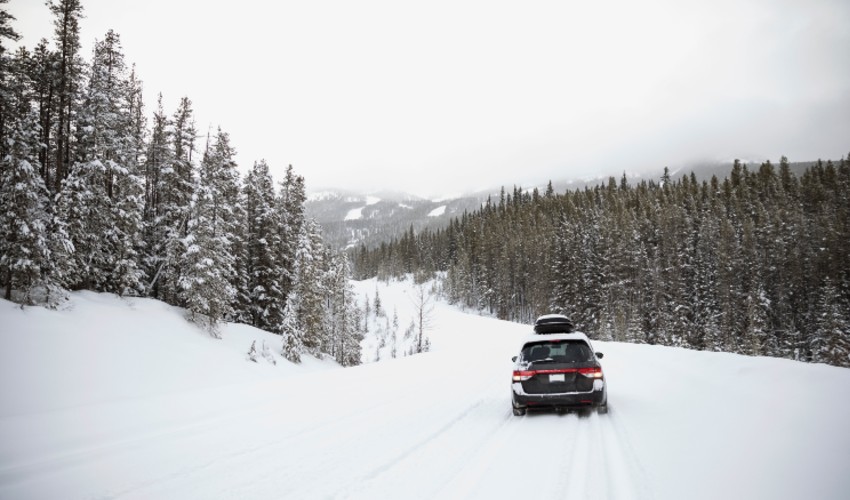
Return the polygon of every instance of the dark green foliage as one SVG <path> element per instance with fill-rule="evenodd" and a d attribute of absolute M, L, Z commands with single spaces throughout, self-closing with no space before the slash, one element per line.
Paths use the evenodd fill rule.
<path fill-rule="evenodd" d="M 661 183 L 643 181 L 634 187 L 612 178 L 607 184 L 559 195 L 549 192 L 543 197 L 515 188 L 473 214 L 464 214 L 443 230 L 406 233 L 395 242 L 372 249 L 361 247 L 352 252 L 358 278 L 441 271 L 446 293 L 450 301 L 489 312 L 503 319 L 529 323 L 538 315 L 550 312 L 569 314 L 583 331 L 596 338 L 670 345 L 699 349 L 776 356 L 850 366 L 850 321 L 846 312 L 850 297 L 850 162 L 817 162 L 797 179 L 784 157 L 777 168 L 768 161 L 752 173 L 746 165 L 736 161 L 728 179 L 698 182 L 693 174 L 674 180 L 666 168 Z"/>

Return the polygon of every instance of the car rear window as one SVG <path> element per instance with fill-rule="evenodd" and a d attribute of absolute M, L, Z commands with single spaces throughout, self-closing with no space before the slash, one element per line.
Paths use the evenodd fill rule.
<path fill-rule="evenodd" d="M 588 345 L 582 341 L 555 341 L 549 340 L 526 344 L 521 353 L 522 359 L 526 361 L 536 361 L 550 358 L 556 362 L 582 362 L 591 361 L 593 357 L 592 351 Z"/>

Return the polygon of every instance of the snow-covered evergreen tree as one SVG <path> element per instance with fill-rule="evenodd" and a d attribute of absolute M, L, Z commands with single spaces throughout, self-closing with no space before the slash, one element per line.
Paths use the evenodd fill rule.
<path fill-rule="evenodd" d="M 247 282 L 246 295 L 247 309 L 251 316 L 251 321 L 254 326 L 269 331 L 278 332 L 283 319 L 283 311 L 286 301 L 283 278 L 287 274 L 280 261 L 280 212 L 276 209 L 274 186 L 266 161 L 258 161 L 249 173 L 243 186 L 246 217 L 246 262 Z"/>
<path fill-rule="evenodd" d="M 276 366 L 277 361 L 273 355 L 268 345 L 264 339 L 262 343 L 261 353 L 264 359 L 270 363 Z"/>
<path fill-rule="evenodd" d="M 374 311 L 376 317 L 380 317 L 385 315 L 385 313 L 382 306 L 382 302 L 380 298 L 380 294 L 378 290 L 377 285 L 376 287 L 374 299 Z"/>
<path fill-rule="evenodd" d="M 49 235 L 48 192 L 43 180 L 36 170 L 39 129 L 35 117 L 23 95 L 21 91 L 14 98 L 7 101 L 8 110 L 15 110 L 16 117 L 6 134 L 6 154 L 0 160 L 0 282 L 5 284 L 4 299 L 13 301 L 12 292 L 13 288 L 21 294 L 20 302 L 33 305 L 36 301 L 32 291 L 38 286 L 52 286 L 50 270 L 52 266 Z"/>
<path fill-rule="evenodd" d="M 289 164 L 284 180 L 280 185 L 279 195 L 276 201 L 279 221 L 278 241 L 279 245 L 277 260 L 282 272 L 281 282 L 284 299 L 288 296 L 295 286 L 296 264 L 296 255 L 301 233 L 304 225 L 306 196 L 304 178 L 295 174 L 293 167 Z"/>
<path fill-rule="evenodd" d="M 360 329 L 361 321 L 360 311 L 355 298 L 353 288 L 350 282 L 350 269 L 347 257 L 344 254 L 331 259 L 327 288 L 329 295 L 327 303 L 325 322 L 326 339 L 328 343 L 323 350 L 334 356 L 341 365 L 348 366 L 359 364 L 361 357 L 360 341 L 364 338 Z"/>
<path fill-rule="evenodd" d="M 161 273 L 164 263 L 167 243 L 174 224 L 170 219 L 173 212 L 167 205 L 167 191 L 173 187 L 172 171 L 175 160 L 171 146 L 171 129 L 169 120 L 162 107 L 162 96 L 160 93 L 157 103 L 157 108 L 153 115 L 153 126 L 148 144 L 145 165 L 145 206 L 144 213 L 146 250 L 143 261 L 147 276 L 147 292 L 154 297 L 160 298 Z"/>
<path fill-rule="evenodd" d="M 5 7 L 0 7 L 0 161 L 8 154 L 10 147 L 9 141 L 14 124 L 19 114 L 16 103 L 17 98 L 15 94 L 21 95 L 23 89 L 27 83 L 23 77 L 24 73 L 19 65 L 15 64 L 7 51 L 6 40 L 13 41 L 18 41 L 20 36 L 13 27 L 11 22 L 16 18 L 8 13 Z M 19 59 L 30 59 L 23 48 L 22 50 L 24 57 Z M 5 4 L 9 0 L 0 0 L 0 5 Z"/>
<path fill-rule="evenodd" d="M 282 347 L 281 353 L 283 357 L 292 362 L 296 363 L 300 363 L 301 359 L 301 355 L 304 351 L 304 331 L 300 326 L 297 316 L 298 305 L 299 299 L 296 293 L 290 293 L 287 299 L 286 305 L 284 309 L 283 320 L 280 329 L 282 337 Z"/>
<path fill-rule="evenodd" d="M 318 224 L 311 219 L 307 219 L 302 227 L 296 252 L 295 277 L 293 291 L 298 297 L 296 312 L 298 322 L 304 333 L 303 342 L 306 351 L 317 356 L 321 353 L 322 347 L 325 343 L 325 312 L 327 292 L 323 286 L 326 282 L 325 277 L 325 253 Z"/>
<path fill-rule="evenodd" d="M 850 316 L 847 302 L 842 299 L 837 289 L 830 279 L 826 279 L 822 286 L 820 296 L 817 302 L 815 328 L 809 342 L 809 347 L 813 361 L 831 364 L 838 366 L 850 367 Z"/>
<path fill-rule="evenodd" d="M 85 67 L 85 63 L 80 56 L 80 30 L 79 23 L 83 15 L 83 7 L 80 0 L 52 0 L 47 4 L 53 15 L 56 54 L 49 63 L 54 77 L 51 83 L 56 102 L 52 109 L 57 118 L 52 123 L 53 135 L 48 134 L 44 136 L 53 138 L 45 153 L 52 157 L 54 172 L 52 180 L 53 186 L 48 186 L 54 194 L 62 189 L 62 182 L 69 177 L 74 157 L 73 136 L 75 130 L 82 126 L 76 123 L 78 102 Z"/>
<path fill-rule="evenodd" d="M 96 43 L 89 82 L 83 107 L 80 112 L 80 136 L 78 140 L 79 160 L 74 163 L 71 173 L 63 184 L 58 203 L 59 215 L 67 222 L 69 234 L 76 250 L 71 275 L 71 286 L 113 292 L 120 295 L 139 293 L 142 288 L 137 249 L 141 246 L 142 226 L 143 190 L 141 180 L 136 171 L 134 143 L 126 72 L 118 36 L 110 31 L 103 41 Z"/>
<path fill-rule="evenodd" d="M 218 324 L 232 313 L 232 304 L 236 294 L 234 285 L 233 229 L 237 221 L 233 219 L 238 193 L 238 174 L 227 134 L 219 131 L 213 145 L 209 147 L 203 158 L 193 204 L 193 211 L 184 243 L 186 250 L 181 265 L 183 273 L 180 278 L 181 296 L 189 312 L 189 318 L 205 327 L 215 336 L 219 335 Z"/>
<path fill-rule="evenodd" d="M 179 285 L 183 272 L 179 262 L 186 251 L 184 243 L 188 231 L 192 200 L 196 183 L 195 168 L 192 158 L 196 136 L 193 119 L 193 113 L 190 99 L 183 97 L 171 121 L 172 131 L 169 135 L 172 141 L 170 152 L 174 162 L 161 171 L 161 188 L 159 192 L 161 216 L 157 223 L 162 229 L 160 244 L 163 248 L 162 260 L 151 279 L 158 289 L 163 300 L 170 303 L 183 305 Z"/>

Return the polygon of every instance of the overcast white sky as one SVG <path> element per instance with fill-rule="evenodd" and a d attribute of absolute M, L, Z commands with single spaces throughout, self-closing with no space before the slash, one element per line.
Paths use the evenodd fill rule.
<path fill-rule="evenodd" d="M 111 28 L 120 34 L 127 62 L 137 64 L 151 112 L 159 91 L 170 115 L 183 95 L 193 100 L 200 131 L 219 125 L 230 134 L 243 170 L 265 157 L 279 181 L 287 164 L 306 177 L 308 188 L 337 187 L 363 190 L 398 189 L 429 196 L 465 190 L 630 172 L 658 172 L 704 160 L 777 159 L 784 154 L 794 161 L 843 157 L 850 152 L 850 4 L 845 0 L 738 0 L 478 1 L 320 0 L 298 1 L 236 0 L 82 0 L 86 17 L 81 24 L 85 58 L 90 60 L 92 42 Z M 52 17 L 41 0 L 12 0 L 6 6 L 30 49 L 43 37 L 52 40 Z"/>

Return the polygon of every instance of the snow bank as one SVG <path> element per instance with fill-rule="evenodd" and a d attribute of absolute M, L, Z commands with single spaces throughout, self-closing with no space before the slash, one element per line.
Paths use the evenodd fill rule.
<path fill-rule="evenodd" d="M 110 294 L 76 292 L 63 310 L 54 311 L 36 307 L 21 308 L 7 301 L 0 300 L 0 393 L 2 397 L 1 416 L 51 411 L 69 407 L 92 404 L 284 377 L 308 371 L 335 367 L 335 363 L 308 358 L 298 367 L 279 357 L 280 337 L 246 325 L 228 324 L 223 326 L 223 339 L 216 339 L 184 319 L 182 310 L 152 299 L 129 298 L 122 299 Z M 246 362 L 246 354 L 255 339 L 259 350 L 264 340 L 276 355 L 278 363 L 273 366 L 261 358 L 259 363 Z"/>

